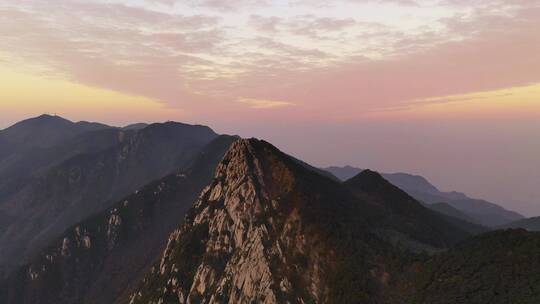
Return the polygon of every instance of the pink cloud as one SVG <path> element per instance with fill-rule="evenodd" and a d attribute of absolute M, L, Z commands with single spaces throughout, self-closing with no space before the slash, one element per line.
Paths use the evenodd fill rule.
<path fill-rule="evenodd" d="M 318 42 L 305 47 L 282 41 L 274 33 L 279 30 L 317 38 L 330 32 L 340 32 L 360 22 L 349 19 L 324 18 L 308 15 L 286 18 L 273 17 L 252 19 L 249 23 L 257 30 L 255 37 L 242 38 L 231 36 L 218 17 L 201 15 L 188 16 L 163 13 L 122 5 L 85 3 L 66 1 L 51 2 L 31 1 L 21 8 L 10 7 L 0 10 L 0 33 L 3 38 L 2 50 L 28 61 L 46 65 L 78 82 L 157 99 L 172 107 L 181 107 L 195 117 L 215 117 L 205 112 L 211 103 L 216 119 L 249 117 L 252 112 L 235 101 L 241 98 L 289 102 L 297 105 L 269 111 L 268 120 L 277 114 L 309 120 L 354 119 L 367 112 L 409 105 L 414 99 L 495 89 L 540 81 L 540 7 L 512 8 L 510 16 L 480 11 L 466 18 L 458 16 L 440 21 L 446 28 L 445 36 L 430 30 L 412 36 L 378 24 L 362 24 L 367 30 L 351 41 L 337 35 L 327 37 L 337 44 L 357 45 L 358 54 L 340 57 L 318 48 Z M 377 52 L 387 56 L 379 60 L 366 58 L 362 52 Z"/>
<path fill-rule="evenodd" d="M 272 16 L 251 15 L 249 19 L 249 24 L 259 31 L 271 33 L 283 32 L 301 36 L 305 36 L 316 39 L 320 39 L 327 33 L 333 33 L 343 31 L 350 27 L 358 24 L 358 22 L 351 18 L 340 18 L 320 17 L 312 15 L 300 15 L 288 18 L 283 18 Z M 363 26 L 373 26 L 376 24 L 368 24 L 364 23 Z"/>
<path fill-rule="evenodd" d="M 295 111 L 294 115 L 310 115 L 315 119 L 332 119 L 330 117 L 354 119 L 370 111 L 409 105 L 414 99 L 490 90 L 540 82 L 540 8 L 528 8 L 520 10 L 512 17 L 502 17 L 484 16 L 480 18 L 467 20 L 457 19 L 444 20 L 452 32 L 458 32 L 470 36 L 463 40 L 448 42 L 432 47 L 429 37 L 420 37 L 419 42 L 411 38 L 396 40 L 396 50 L 406 49 L 418 44 L 413 53 L 405 51 L 403 55 L 397 54 L 390 58 L 382 60 L 368 60 L 361 58 L 352 58 L 343 61 L 337 66 L 311 70 L 307 73 L 288 70 L 277 72 L 281 83 L 290 83 L 277 90 L 267 86 L 273 81 L 261 70 L 255 70 L 244 79 L 253 94 L 258 91 L 260 95 L 274 99 L 291 101 L 305 106 L 302 114 Z M 473 35 L 468 35 L 472 29 L 478 29 Z M 300 108 L 292 108 L 287 110 L 294 111 Z M 305 107 L 311 109 L 306 114 Z"/>
<path fill-rule="evenodd" d="M 225 1 L 219 0 L 189 0 L 188 3 L 196 7 L 203 7 L 217 10 L 226 11 L 245 9 L 247 8 L 254 7 L 268 6 L 269 5 L 267 0 L 229 0 Z"/>
<path fill-rule="evenodd" d="M 211 53 L 220 40 L 221 32 L 217 27 L 218 18 L 200 15 L 186 16 L 161 13 L 115 4 L 98 4 L 64 1 L 59 1 L 54 4 L 34 0 L 30 5 L 20 7 L 0 9 L 0 32 L 3 38 L 2 50 L 29 62 L 47 66 L 78 82 L 128 93 L 141 95 L 164 101 L 198 99 L 185 87 L 186 80 L 197 75 L 189 75 L 187 67 L 194 65 L 213 65 L 208 60 L 202 59 L 199 55 Z M 47 14 L 52 9 L 55 14 Z"/>

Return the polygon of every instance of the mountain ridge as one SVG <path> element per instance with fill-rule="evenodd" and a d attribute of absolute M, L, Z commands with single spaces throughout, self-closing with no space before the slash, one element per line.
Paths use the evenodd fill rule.
<path fill-rule="evenodd" d="M 161 251 L 169 234 L 175 228 L 185 212 L 210 180 L 217 164 L 235 138 L 222 135 L 206 145 L 186 168 L 151 183 L 122 199 L 107 209 L 84 220 L 70 227 L 46 248 L 32 258 L 30 263 L 20 269 L 0 285 L 0 299 L 2 303 L 73 303 L 112 303 L 120 294 L 127 293 L 140 275 L 146 271 Z"/>
<path fill-rule="evenodd" d="M 162 256 L 138 287 L 125 302 L 136 303 L 191 303 L 195 302 L 256 303 L 354 303 L 360 301 L 374 303 L 387 297 L 383 291 L 388 287 L 387 270 L 394 267 L 394 255 L 407 253 L 382 239 L 376 230 L 382 210 L 377 201 L 356 197 L 344 184 L 310 169 L 266 142 L 255 139 L 240 139 L 233 144 L 217 168 L 213 181 L 203 192 L 178 229 L 171 234 Z M 430 212 L 403 192 L 399 192 L 418 208 Z M 367 185 L 374 193 L 381 193 L 377 186 Z M 444 247 L 448 241 L 432 243 Z M 380 199 L 386 203 L 391 201 Z"/>
<path fill-rule="evenodd" d="M 219 135 L 207 127 L 176 123 L 152 124 L 141 130 L 124 131 L 114 128 L 87 132 L 63 142 L 67 148 L 59 159 L 57 151 L 62 151 L 61 144 L 47 149 L 52 149 L 50 154 L 45 154 L 46 158 L 39 161 L 46 165 L 41 173 L 36 171 L 39 167 L 24 172 L 29 174 L 18 179 L 0 181 L 0 212 L 5 213 L 13 219 L 9 225 L 3 228 L 0 237 L 0 266 L 4 266 L 7 271 L 38 248 L 45 246 L 50 239 L 63 231 L 66 227 L 79 221 L 88 215 L 102 210 L 122 197 L 153 180 L 165 176 L 183 165 L 205 145 Z M 31 164 L 44 155 L 39 149 L 37 154 L 31 154 L 29 159 L 21 159 Z M 48 169 L 46 160 L 58 159 L 58 162 Z"/>
<path fill-rule="evenodd" d="M 367 202 L 375 203 L 382 208 L 381 214 L 377 218 L 371 225 L 374 226 L 380 226 L 387 230 L 392 229 L 401 233 L 409 236 L 417 241 L 434 246 L 433 249 L 438 248 L 446 248 L 469 236 L 468 232 L 460 227 L 454 225 L 443 216 L 427 208 L 404 191 L 390 183 L 382 175 L 377 172 L 369 170 L 365 170 L 343 183 L 345 186 L 350 189 L 352 193 Z"/>
<path fill-rule="evenodd" d="M 127 130 L 120 128 L 104 128 L 82 121 L 82 127 L 97 128 L 22 156 L 32 159 L 33 170 L 20 176 L 21 189 L 11 180 L 0 179 L 0 250 L 4 251 L 17 240 L 5 236 L 31 236 L 23 249 L 13 248 L 8 263 L 25 262 L 0 283 L 0 302 L 8 304 L 203 303 L 317 303 L 430 304 L 537 303 L 540 299 L 540 234 L 519 229 L 485 232 L 489 229 L 470 222 L 485 214 L 474 214 L 475 208 L 500 210 L 486 202 L 469 199 L 458 192 L 443 193 L 452 204 L 434 200 L 441 192 L 424 178 L 403 173 L 384 174 L 365 169 L 343 183 L 333 175 L 286 154 L 264 140 L 217 135 L 209 127 L 172 122 L 133 126 Z M 59 118 L 41 117 L 62 125 L 68 123 Z M 0 135 L 0 154 L 6 152 L 4 138 Z M 453 205 L 461 203 L 470 209 L 464 213 Z M 0 177 L 7 172 L 0 159 Z M 15 196 L 2 190 L 11 188 Z M 426 201 L 417 200 L 422 194 Z"/>
<path fill-rule="evenodd" d="M 446 192 L 441 191 L 422 176 L 405 173 L 383 173 L 382 175 L 393 184 L 403 190 L 416 199 L 424 203 L 430 208 L 432 204 L 441 203 L 445 203 L 465 214 L 468 218 L 472 219 L 474 223 L 490 227 L 496 227 L 524 218 L 521 214 L 513 211 L 507 210 L 496 204 L 483 200 L 469 198 L 464 194 L 456 191 Z M 342 180 L 347 177 L 351 177 L 363 171 L 363 170 L 349 165 L 344 167 L 327 167 L 326 169 Z M 445 212 L 450 210 L 438 208 L 438 212 Z M 452 216 L 456 212 L 450 211 L 447 215 Z"/>
<path fill-rule="evenodd" d="M 88 131 L 93 131 L 101 129 L 112 128 L 103 124 L 83 121 L 77 122 L 73 122 L 59 116 L 43 114 L 37 117 L 26 119 L 15 124 L 0 131 L 0 135 L 11 144 L 33 147 L 45 148 Z"/>

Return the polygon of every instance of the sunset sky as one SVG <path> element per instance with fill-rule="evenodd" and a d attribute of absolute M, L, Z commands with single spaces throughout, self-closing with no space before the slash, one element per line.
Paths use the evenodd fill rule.
<path fill-rule="evenodd" d="M 403 171 L 426 176 L 443 190 L 460 190 L 472 196 L 487 199 L 528 215 L 540 215 L 540 0 L 339 0 L 333 1 L 311 0 L 272 1 L 268 0 L 101 0 L 87 1 L 65 0 L 0 0 L 0 129 L 19 120 L 44 113 L 56 113 L 72 120 L 87 120 L 119 125 L 142 121 L 148 122 L 172 120 L 209 125 L 218 132 L 264 138 L 286 151 L 315 165 L 351 165 L 388 172 Z"/>

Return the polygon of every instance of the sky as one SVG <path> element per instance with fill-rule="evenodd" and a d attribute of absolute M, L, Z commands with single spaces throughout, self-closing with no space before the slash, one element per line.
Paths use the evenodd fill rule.
<path fill-rule="evenodd" d="M 57 114 L 72 120 L 100 121 L 114 125 L 170 120 L 209 125 L 218 132 L 266 139 L 285 151 L 317 166 L 350 165 L 387 172 L 401 171 L 423 175 L 443 190 L 459 190 L 475 197 L 487 199 L 527 215 L 540 215 L 540 0 L 337 0 L 333 1 L 311 0 L 182 0 L 0 0 L 0 129 L 20 120 L 44 113 Z"/>

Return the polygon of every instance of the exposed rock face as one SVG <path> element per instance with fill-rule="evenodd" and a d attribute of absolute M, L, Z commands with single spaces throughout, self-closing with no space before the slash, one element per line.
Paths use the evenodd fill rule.
<path fill-rule="evenodd" d="M 351 297 L 362 300 L 375 299 L 377 295 L 377 276 L 381 271 L 376 262 L 374 250 L 385 246 L 372 234 L 366 236 L 362 217 L 351 198 L 340 184 L 306 169 L 267 143 L 251 139 L 235 142 L 218 167 L 213 183 L 203 191 L 199 199 L 187 216 L 183 225 L 169 237 L 168 245 L 159 263 L 154 267 L 137 292 L 131 296 L 130 303 L 352 303 Z M 355 256 L 347 256 L 349 251 L 357 252 Z M 357 283 L 339 285 L 345 281 Z"/>

